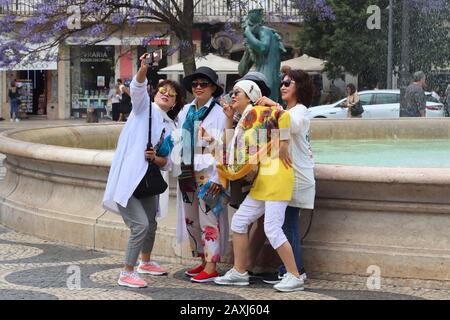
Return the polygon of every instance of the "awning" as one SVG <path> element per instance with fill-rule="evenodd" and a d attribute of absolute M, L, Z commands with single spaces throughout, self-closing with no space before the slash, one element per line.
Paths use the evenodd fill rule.
<path fill-rule="evenodd" d="M 197 69 L 198 68 L 204 66 L 210 67 L 212 69 L 218 74 L 238 74 L 238 68 L 239 62 L 225 58 L 213 54 L 209 54 L 203 57 L 199 57 L 195 59 Z M 183 63 L 178 63 L 164 68 L 158 71 L 158 74 L 175 74 L 184 75 Z"/>
<path fill-rule="evenodd" d="M 38 52 L 36 59 L 31 59 L 31 56 L 25 56 L 20 63 L 13 65 L 6 66 L 0 67 L 0 71 L 12 70 L 10 71 L 31 70 L 57 70 L 57 65 L 58 51 L 59 47 L 57 45 L 52 47 Z M 35 50 L 41 47 L 45 46 L 45 43 L 40 45 L 27 45 L 30 51 Z"/>
<path fill-rule="evenodd" d="M 292 68 L 293 69 L 299 69 L 303 70 L 307 72 L 322 72 L 325 66 L 326 61 L 317 58 L 311 57 L 305 54 L 302 56 L 281 62 L 281 67 L 285 66 L 286 65 Z"/>
<path fill-rule="evenodd" d="M 110 46 L 142 46 L 144 41 L 147 37 L 132 36 L 122 37 L 112 36 L 107 39 L 96 43 L 93 45 Z M 86 42 L 91 43 L 95 42 L 96 40 L 95 38 L 77 37 L 79 38 L 70 37 L 66 39 L 66 44 L 71 45 L 79 45 Z M 170 36 L 166 37 L 154 38 L 146 45 L 152 46 L 170 45 Z"/>

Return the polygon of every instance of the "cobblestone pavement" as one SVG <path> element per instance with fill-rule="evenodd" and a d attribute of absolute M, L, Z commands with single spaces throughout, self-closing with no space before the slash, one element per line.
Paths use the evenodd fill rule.
<path fill-rule="evenodd" d="M 391 281 L 382 284 L 381 290 L 369 291 L 364 282 L 353 279 L 343 279 L 327 280 L 314 277 L 306 282 L 305 291 L 293 293 L 278 293 L 269 285 L 264 284 L 259 278 L 253 278 L 251 286 L 243 288 L 222 287 L 211 284 L 192 284 L 184 274 L 187 266 L 162 261 L 158 261 L 169 269 L 169 276 L 156 277 L 146 276 L 149 286 L 143 289 L 131 289 L 119 287 L 116 283 L 121 267 L 122 256 L 117 254 L 93 251 L 44 240 L 15 232 L 0 226 L 0 299 L 25 299 L 29 300 L 56 299 L 119 299 L 218 300 L 332 300 L 341 299 L 356 300 L 360 299 L 379 300 L 450 299 L 450 290 L 441 290 L 400 286 Z M 226 267 L 222 265 L 221 272 L 225 271 Z"/>

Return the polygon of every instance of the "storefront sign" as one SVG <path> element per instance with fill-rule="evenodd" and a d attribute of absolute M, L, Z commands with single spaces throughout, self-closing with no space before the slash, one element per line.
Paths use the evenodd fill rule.
<path fill-rule="evenodd" d="M 107 52 L 102 50 L 98 50 L 86 51 L 82 50 L 81 55 L 80 62 L 84 63 L 101 62 L 106 62 L 110 61 L 110 59 Z"/>

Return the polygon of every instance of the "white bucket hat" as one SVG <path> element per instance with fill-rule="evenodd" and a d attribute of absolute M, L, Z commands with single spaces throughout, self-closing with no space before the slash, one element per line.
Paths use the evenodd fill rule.
<path fill-rule="evenodd" d="M 248 80 L 241 80 L 235 84 L 234 88 L 238 87 L 238 88 L 242 89 L 253 103 L 254 103 L 263 96 L 259 87 L 255 82 Z"/>

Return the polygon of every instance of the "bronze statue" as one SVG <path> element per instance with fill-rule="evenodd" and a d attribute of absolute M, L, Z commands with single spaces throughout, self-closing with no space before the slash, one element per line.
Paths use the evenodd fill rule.
<path fill-rule="evenodd" d="M 254 64 L 257 71 L 262 73 L 266 76 L 271 92 L 270 98 L 278 102 L 279 96 L 280 70 L 281 52 L 286 52 L 280 36 L 274 29 L 263 26 L 263 19 L 264 13 L 263 9 L 254 9 L 249 11 L 247 18 L 243 22 L 245 42 L 245 52 L 239 64 L 239 74 L 242 76 L 246 74 Z"/>

